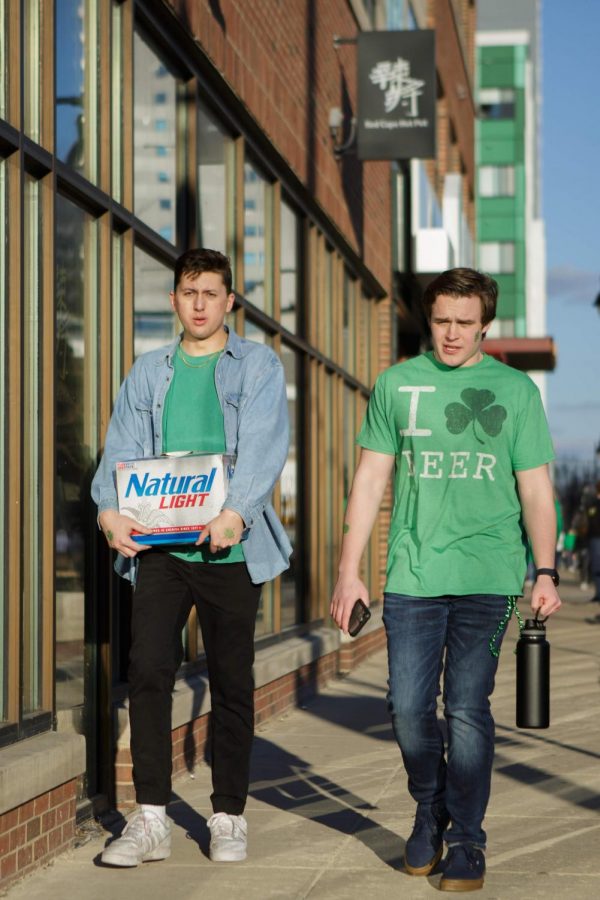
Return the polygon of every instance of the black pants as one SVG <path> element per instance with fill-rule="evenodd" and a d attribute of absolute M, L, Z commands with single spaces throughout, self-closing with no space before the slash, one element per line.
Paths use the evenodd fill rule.
<path fill-rule="evenodd" d="M 195 603 L 207 659 L 211 699 L 211 750 L 213 791 L 211 798 L 214 811 L 238 815 L 244 811 L 249 781 L 249 766 L 254 728 L 254 685 L 252 669 L 254 658 L 254 629 L 261 587 L 251 582 L 245 563 L 215 564 L 186 562 L 163 551 L 150 550 L 142 553 L 132 608 L 132 640 L 129 669 L 129 704 L 134 784 L 138 803 L 165 805 L 170 800 L 172 765 L 171 724 L 172 696 L 176 673 L 183 657 L 182 630 Z"/>

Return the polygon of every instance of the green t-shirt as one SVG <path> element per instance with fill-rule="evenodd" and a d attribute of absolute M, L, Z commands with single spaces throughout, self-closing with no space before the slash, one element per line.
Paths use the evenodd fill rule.
<path fill-rule="evenodd" d="M 215 384 L 215 368 L 221 352 L 200 358 L 189 356 L 179 346 L 174 358 L 174 371 L 171 384 L 165 398 L 163 414 L 163 452 L 188 451 L 199 453 L 225 453 L 226 447 L 223 413 L 219 402 Z M 239 544 L 213 554 L 208 548 L 184 545 L 179 549 L 170 551 L 173 555 L 190 562 L 230 563 L 244 561 L 243 546 Z"/>
<path fill-rule="evenodd" d="M 389 535 L 386 591 L 424 597 L 486 593 L 511 596 L 522 592 L 526 566 L 526 553 L 515 472 L 540 466 L 554 459 L 552 442 L 538 389 L 527 375 L 500 363 L 486 355 L 475 366 L 449 367 L 439 363 L 431 352 L 386 369 L 377 379 L 357 441 L 363 448 L 395 456 L 394 503 Z"/>

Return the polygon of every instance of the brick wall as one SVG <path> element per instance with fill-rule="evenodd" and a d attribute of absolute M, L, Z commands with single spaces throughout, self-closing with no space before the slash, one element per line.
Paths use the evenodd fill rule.
<path fill-rule="evenodd" d="M 344 674 L 349 672 L 363 661 L 370 655 L 382 649 L 386 646 L 386 636 L 384 628 L 379 628 L 367 634 L 362 639 L 353 641 L 342 645 L 339 652 L 339 661 L 338 663 L 339 673 Z"/>
<path fill-rule="evenodd" d="M 0 815 L 0 886 L 4 889 L 11 882 L 46 862 L 71 846 L 74 837 L 76 793 L 76 778 L 46 793 L 42 794 L 19 807 Z"/>
<path fill-rule="evenodd" d="M 282 0 L 219 0 L 219 15 L 210 0 L 165 0 L 248 109 L 262 130 L 385 288 L 389 291 L 391 275 L 390 206 L 390 168 L 387 162 L 360 163 L 351 154 L 338 163 L 333 155 L 328 123 L 330 107 L 339 107 L 350 117 L 356 110 L 356 47 L 351 45 L 334 50 L 333 36 L 354 37 L 357 33 L 356 21 L 347 0 L 296 0 L 289 2 Z"/>

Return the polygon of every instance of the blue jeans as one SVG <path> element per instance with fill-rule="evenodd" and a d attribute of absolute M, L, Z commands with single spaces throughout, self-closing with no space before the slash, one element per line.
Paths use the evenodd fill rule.
<path fill-rule="evenodd" d="M 489 798 L 494 746 L 494 724 L 490 709 L 489 697 L 493 691 L 498 659 L 490 653 L 489 642 L 507 609 L 507 597 L 494 595 L 450 596 L 422 598 L 385 593 L 383 618 L 387 635 L 389 666 L 388 706 L 408 777 L 408 789 L 414 800 L 421 804 L 444 803 L 452 822 L 444 837 L 449 843 L 472 842 L 484 848 L 486 839 L 482 824 Z M 442 670 L 444 675 L 443 703 L 448 732 L 447 755 L 436 712 Z M 499 649 L 504 634 L 500 634 L 495 643 Z"/>

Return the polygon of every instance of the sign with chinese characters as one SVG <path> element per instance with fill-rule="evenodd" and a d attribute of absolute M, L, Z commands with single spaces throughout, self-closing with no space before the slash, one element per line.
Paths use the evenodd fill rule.
<path fill-rule="evenodd" d="M 435 157 L 436 105 L 436 81 L 434 32 L 430 30 L 361 32 L 358 39 L 358 157 L 362 160 L 392 160 Z"/>

